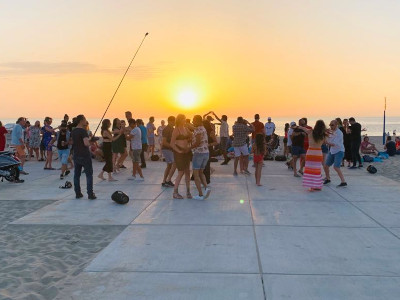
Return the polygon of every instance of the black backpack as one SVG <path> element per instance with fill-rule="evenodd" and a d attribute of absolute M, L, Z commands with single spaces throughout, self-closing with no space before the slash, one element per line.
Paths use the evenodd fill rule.
<path fill-rule="evenodd" d="M 151 161 L 159 161 L 160 158 L 159 155 L 156 154 L 151 156 Z"/>
<path fill-rule="evenodd" d="M 129 198 L 126 194 L 121 191 L 117 191 L 113 193 L 111 197 L 112 200 L 119 204 L 125 204 L 129 202 Z"/>
<path fill-rule="evenodd" d="M 275 158 L 276 161 L 286 161 L 287 159 L 285 155 L 276 155 Z"/>
<path fill-rule="evenodd" d="M 377 172 L 376 166 L 375 168 L 373 165 L 370 165 L 367 167 L 367 171 L 372 174 L 378 173 Z"/>

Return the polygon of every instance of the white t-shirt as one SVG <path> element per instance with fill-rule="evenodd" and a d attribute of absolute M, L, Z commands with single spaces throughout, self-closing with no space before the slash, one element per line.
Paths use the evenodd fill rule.
<path fill-rule="evenodd" d="M 133 137 L 131 140 L 131 149 L 134 150 L 142 150 L 141 131 L 139 127 L 135 127 L 135 128 L 131 130 L 130 135 L 134 136 Z"/>
<path fill-rule="evenodd" d="M 292 146 L 292 143 L 291 136 L 293 132 L 293 129 L 291 128 L 289 128 L 287 135 L 287 141 L 288 139 L 287 144 L 287 146 Z"/>
<path fill-rule="evenodd" d="M 331 154 L 335 154 L 341 151 L 343 152 L 345 151 L 343 139 L 343 134 L 342 132 L 338 127 L 337 130 L 334 132 L 327 138 L 327 142 L 335 145 L 330 147 L 330 152 Z"/>
<path fill-rule="evenodd" d="M 265 127 L 266 135 L 268 136 L 272 135 L 275 129 L 275 124 L 273 122 L 267 123 L 269 122 L 265 123 Z"/>
<path fill-rule="evenodd" d="M 220 132 L 220 137 L 227 137 L 228 139 L 229 135 L 229 126 L 227 122 L 222 120 L 221 119 Z"/>

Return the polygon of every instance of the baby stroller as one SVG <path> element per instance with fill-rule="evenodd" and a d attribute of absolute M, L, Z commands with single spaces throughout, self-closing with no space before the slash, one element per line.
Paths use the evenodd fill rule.
<path fill-rule="evenodd" d="M 280 146 L 280 138 L 278 134 L 273 133 L 270 140 L 267 144 L 266 146 L 267 148 L 267 153 L 264 158 L 264 160 L 274 160 L 277 150 Z"/>

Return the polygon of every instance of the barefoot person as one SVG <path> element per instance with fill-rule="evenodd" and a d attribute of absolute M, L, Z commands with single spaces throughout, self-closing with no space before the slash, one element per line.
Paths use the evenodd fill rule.
<path fill-rule="evenodd" d="M 190 192 L 190 168 L 191 152 L 191 148 L 190 144 L 192 139 L 192 135 L 190 131 L 186 126 L 186 118 L 183 114 L 179 114 L 176 118 L 176 125 L 172 133 L 171 142 L 170 144 L 174 152 L 174 159 L 178 172 L 175 182 L 173 196 L 174 199 L 183 199 L 183 196 L 180 195 L 178 191 L 180 182 L 183 176 L 185 176 L 186 190 L 186 197 L 189 199 L 193 198 Z"/>
<path fill-rule="evenodd" d="M 255 175 L 256 185 L 258 186 L 262 186 L 262 184 L 260 183 L 262 171 L 264 154 L 265 156 L 266 152 L 266 148 L 265 135 L 262 133 L 258 133 L 255 137 L 255 141 L 253 145 L 252 151 L 254 155 L 253 159 L 255 166 Z"/>
<path fill-rule="evenodd" d="M 85 128 L 87 123 L 86 118 L 82 115 L 78 115 L 76 119 L 77 127 L 73 129 L 71 134 L 72 138 L 73 150 L 73 157 L 75 166 L 74 173 L 74 186 L 76 197 L 77 199 L 83 197 L 81 190 L 80 183 L 80 179 L 82 168 L 84 168 L 86 177 L 88 198 L 91 199 L 97 199 L 93 191 L 93 172 L 92 161 L 89 148 L 90 144 L 89 137 L 87 132 Z"/>
<path fill-rule="evenodd" d="M 110 132 L 111 123 L 109 119 L 104 119 L 102 122 L 101 130 L 101 134 L 103 139 L 103 154 L 105 162 L 105 164 L 102 170 L 98 176 L 99 179 L 105 180 L 104 176 L 104 172 L 108 173 L 108 180 L 111 181 L 118 181 L 112 177 L 113 169 L 113 159 L 112 146 L 112 142 L 117 140 L 122 135 L 123 131 L 120 127 L 119 131 L 120 132 L 116 131 L 113 138 L 111 131 Z"/>
<path fill-rule="evenodd" d="M 309 145 L 305 159 L 305 164 L 303 180 L 303 186 L 308 187 L 310 191 L 320 191 L 322 188 L 323 182 L 321 174 L 321 170 L 323 157 L 321 146 L 323 143 L 326 136 L 326 128 L 325 124 L 322 120 L 318 120 L 315 125 L 313 130 L 306 127 L 298 127 L 302 130 L 305 131 L 308 136 Z"/>
<path fill-rule="evenodd" d="M 338 123 L 336 120 L 332 120 L 329 125 L 332 133 L 327 137 L 326 143 L 330 148 L 329 152 L 326 159 L 324 167 L 325 169 L 326 178 L 323 184 L 327 184 L 331 182 L 329 168 L 333 165 L 336 172 L 341 180 L 341 183 L 336 187 L 343 187 L 347 186 L 347 184 L 340 168 L 343 160 L 345 148 L 344 147 L 343 133 L 338 127 Z"/>
<path fill-rule="evenodd" d="M 194 179 L 196 187 L 198 191 L 199 195 L 194 197 L 195 200 L 202 200 L 207 199 L 209 195 L 211 190 L 207 187 L 207 183 L 206 178 L 203 171 L 206 167 L 209 160 L 208 137 L 207 132 L 203 125 L 203 121 L 201 115 L 195 115 L 193 119 L 193 124 L 195 127 L 193 134 L 192 141 L 192 151 L 193 155 L 192 162 Z M 206 194 L 207 195 L 203 195 L 202 184 L 205 190 Z"/>

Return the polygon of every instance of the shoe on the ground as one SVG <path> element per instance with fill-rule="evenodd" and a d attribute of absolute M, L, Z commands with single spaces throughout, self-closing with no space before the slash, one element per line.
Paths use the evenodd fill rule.
<path fill-rule="evenodd" d="M 350 169 L 357 169 L 357 166 L 352 166 L 350 167 L 348 168 Z"/>
<path fill-rule="evenodd" d="M 64 175 L 62 174 L 60 174 L 60 180 L 63 180 L 64 179 Z"/>
<path fill-rule="evenodd" d="M 331 182 L 331 180 L 327 179 L 325 179 L 323 183 L 323 184 L 327 184 Z"/>
<path fill-rule="evenodd" d="M 17 183 L 22 183 L 25 181 L 20 179 L 16 179 L 12 182 Z"/>
<path fill-rule="evenodd" d="M 235 172 L 234 171 L 233 176 L 238 176 L 238 174 L 239 173 Z"/>
<path fill-rule="evenodd" d="M 210 196 L 211 190 L 208 186 L 205 190 L 204 200 L 205 199 L 206 199 Z"/>
<path fill-rule="evenodd" d="M 28 175 L 29 173 L 23 170 L 22 171 L 21 169 L 20 174 L 24 175 Z"/>
<path fill-rule="evenodd" d="M 296 174 L 294 174 L 294 177 L 302 177 L 300 175 Z"/>
<path fill-rule="evenodd" d="M 359 168 L 363 168 L 363 165 L 361 164 L 357 167 Z"/>
<path fill-rule="evenodd" d="M 302 170 L 297 171 L 302 175 L 304 174 Z"/>
<path fill-rule="evenodd" d="M 203 200 L 206 198 L 203 196 L 197 196 L 199 195 L 195 196 L 192 198 L 195 200 Z"/>
<path fill-rule="evenodd" d="M 88 199 L 92 200 L 97 199 L 96 195 L 93 193 L 92 193 L 88 195 Z"/>
<path fill-rule="evenodd" d="M 222 162 L 221 165 L 228 165 L 228 160 L 227 162 L 226 160 Z"/>
<path fill-rule="evenodd" d="M 141 177 L 137 178 L 137 181 L 144 181 L 146 179 L 144 177 Z"/>
<path fill-rule="evenodd" d="M 164 182 L 160 185 L 162 185 L 162 187 L 167 187 L 167 188 L 171 186 L 166 182 Z"/>
<path fill-rule="evenodd" d="M 70 170 L 66 170 L 64 176 L 66 176 L 70 174 Z"/>
<path fill-rule="evenodd" d="M 126 166 L 122 165 L 121 164 L 120 168 L 125 169 L 126 169 Z"/>
<path fill-rule="evenodd" d="M 345 182 L 340 183 L 337 187 L 346 187 L 347 185 L 347 183 Z"/>
<path fill-rule="evenodd" d="M 165 183 L 169 185 L 169 187 L 174 187 L 174 183 L 172 181 L 169 181 Z"/>
<path fill-rule="evenodd" d="M 146 164 L 141 164 L 140 167 L 143 168 L 141 169 L 146 168 Z"/>
<path fill-rule="evenodd" d="M 84 195 L 80 192 L 81 193 L 76 193 L 76 199 L 82 198 L 83 196 Z"/>
<path fill-rule="evenodd" d="M 132 174 L 132 176 L 127 179 L 129 180 L 136 180 L 136 176 L 133 176 Z"/>

